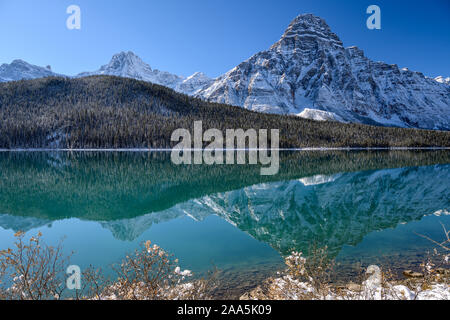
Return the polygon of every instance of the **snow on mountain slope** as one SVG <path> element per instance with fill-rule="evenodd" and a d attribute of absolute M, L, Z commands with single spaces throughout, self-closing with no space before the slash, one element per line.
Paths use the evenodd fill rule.
<path fill-rule="evenodd" d="M 317 120 L 330 120 L 429 129 L 450 130 L 450 78 L 438 77 L 434 79 L 425 76 L 421 73 L 380 62 L 370 61 L 358 47 L 345 48 L 337 35 L 333 33 L 324 20 L 311 14 L 304 14 L 295 18 L 279 40 L 267 50 L 256 54 L 217 79 L 212 79 L 199 72 L 187 78 L 153 69 L 132 52 L 122 52 L 113 56 L 110 62 L 96 71 L 80 73 L 77 77 L 93 75 L 112 75 L 137 79 L 163 85 L 182 93 L 195 96 L 206 100 L 230 104 L 261 112 L 297 115 L 301 117 Z M 57 75 L 48 69 L 31 65 L 19 59 L 9 65 L 5 64 L 0 67 L 0 82 L 24 79 L 30 79 Z"/>
<path fill-rule="evenodd" d="M 217 79 L 209 86 L 199 91 L 196 95 L 207 100 L 239 106 L 256 111 L 283 114 L 300 114 L 306 109 L 328 111 L 343 121 L 433 129 L 450 129 L 450 87 L 418 72 L 414 72 L 381 62 L 375 62 L 365 57 L 363 51 L 355 47 L 345 48 L 337 35 L 332 32 L 324 20 L 311 14 L 303 14 L 293 20 L 279 41 L 267 50 L 256 54 Z M 305 116 L 316 118 L 317 112 L 306 112 Z"/>
<path fill-rule="evenodd" d="M 298 117 L 309 119 L 320 121 L 339 121 L 344 122 L 341 117 L 340 117 L 335 114 L 334 113 L 321 110 L 305 108 L 301 113 L 297 114 Z"/>
<path fill-rule="evenodd" d="M 434 79 L 434 80 L 440 83 L 449 84 L 450 84 L 450 77 L 444 78 L 443 76 L 439 76 Z"/>
<path fill-rule="evenodd" d="M 327 246 L 331 254 L 337 254 L 344 245 L 356 245 L 370 232 L 394 227 L 401 223 L 419 220 L 424 216 L 440 210 L 447 210 L 449 205 L 448 197 L 449 165 L 390 169 L 344 173 L 328 177 L 318 176 L 301 180 L 295 180 L 256 185 L 233 191 L 204 197 L 198 200 L 205 208 L 211 208 L 211 212 L 220 216 L 243 231 L 247 232 L 255 238 L 269 244 L 278 251 L 288 255 L 294 247 L 298 252 L 307 252 L 311 239 L 315 239 L 321 247 Z M 197 209 L 192 211 L 194 215 Z"/>
<path fill-rule="evenodd" d="M 10 64 L 2 64 L 0 67 L 0 82 L 4 82 L 13 81 L 33 79 L 46 77 L 53 76 L 62 76 L 53 72 L 52 72 L 50 68 L 46 68 L 33 65 L 26 62 L 22 60 L 15 60 Z"/>
<path fill-rule="evenodd" d="M 298 180 L 305 186 L 313 186 L 322 184 L 332 182 L 339 178 L 342 175 L 340 174 L 336 174 L 331 176 L 322 175 L 318 175 L 310 177 L 302 178 Z"/>
<path fill-rule="evenodd" d="M 0 214 L 0 228 L 7 230 L 13 230 L 14 232 L 21 231 L 26 232 L 33 229 L 45 226 L 51 226 L 52 221 L 46 219 L 42 219 L 31 217 L 27 217 L 17 216 L 6 214 Z"/>
<path fill-rule="evenodd" d="M 107 65 L 102 66 L 99 70 L 92 72 L 84 72 L 77 75 L 77 77 L 82 77 L 94 75 L 110 75 L 135 79 L 149 82 L 165 86 L 185 94 L 194 94 L 200 89 L 214 81 L 202 73 L 196 73 L 186 79 L 180 76 L 172 74 L 168 72 L 153 69 L 132 52 L 128 51 L 115 54 Z"/>
<path fill-rule="evenodd" d="M 122 52 L 114 55 L 109 63 L 103 66 L 98 71 L 81 73 L 76 77 L 81 77 L 93 75 L 110 75 L 131 78 L 151 82 L 173 88 L 179 83 L 183 81 L 183 78 L 169 73 L 157 70 L 153 70 L 149 65 L 144 62 L 136 55 L 132 52 Z"/>
<path fill-rule="evenodd" d="M 197 72 L 185 79 L 174 88 L 176 91 L 190 95 L 193 95 L 199 92 L 199 91 L 207 86 L 211 85 L 214 81 L 214 80 L 208 77 L 203 73 L 199 72 Z"/>

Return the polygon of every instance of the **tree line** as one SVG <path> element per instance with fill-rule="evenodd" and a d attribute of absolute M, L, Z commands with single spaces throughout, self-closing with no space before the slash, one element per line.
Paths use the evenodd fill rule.
<path fill-rule="evenodd" d="M 335 122 L 321 122 L 290 116 L 259 113 L 223 104 L 208 102 L 181 94 L 162 86 L 132 79 L 108 76 L 93 76 L 79 79 L 72 79 L 53 77 L 4 83 L 0 84 L 0 148 L 8 149 L 21 148 L 171 148 L 177 143 L 169 141 L 173 131 L 179 128 L 193 130 L 194 121 L 202 120 L 204 130 L 215 128 L 225 131 L 227 129 L 280 129 L 280 147 L 285 148 L 316 147 L 421 147 L 450 146 L 450 132 L 373 126 L 360 124 L 347 124 Z"/>

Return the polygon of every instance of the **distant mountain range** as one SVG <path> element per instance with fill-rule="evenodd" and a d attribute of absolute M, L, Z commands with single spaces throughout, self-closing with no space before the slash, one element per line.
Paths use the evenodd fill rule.
<path fill-rule="evenodd" d="M 363 51 L 356 47 L 345 48 L 337 35 L 333 33 L 324 20 L 311 14 L 302 14 L 293 20 L 279 41 L 266 50 L 258 53 L 218 78 L 212 79 L 199 72 L 186 78 L 166 72 L 153 69 L 132 52 L 122 52 L 113 56 L 110 62 L 96 71 L 81 73 L 75 77 L 83 77 L 93 75 L 111 75 L 137 79 L 162 85 L 182 93 L 195 96 L 208 101 L 229 104 L 260 112 L 282 114 L 291 114 L 315 120 L 328 120 L 392 126 L 442 130 L 450 130 L 450 78 L 438 77 L 434 79 L 425 76 L 421 73 L 380 62 L 375 62 L 365 57 Z M 31 65 L 21 60 L 16 60 L 9 64 L 0 65 L 0 82 L 55 76 L 60 76 L 49 69 Z"/>
<path fill-rule="evenodd" d="M 46 77 L 55 76 L 62 76 L 62 75 L 52 72 L 50 66 L 46 67 L 41 67 L 30 64 L 22 60 L 15 60 L 10 64 L 2 64 L 0 67 L 0 82 L 16 81 L 21 80 L 27 80 Z"/>
<path fill-rule="evenodd" d="M 182 93 L 191 95 L 196 94 L 198 90 L 207 85 L 211 84 L 214 81 L 202 73 L 198 72 L 186 78 L 163 71 L 153 69 L 132 52 L 121 52 L 121 53 L 114 55 L 109 63 L 103 66 L 98 71 L 80 73 L 77 77 L 82 77 L 94 75 L 110 75 L 136 79 L 154 83 L 168 87 Z"/>

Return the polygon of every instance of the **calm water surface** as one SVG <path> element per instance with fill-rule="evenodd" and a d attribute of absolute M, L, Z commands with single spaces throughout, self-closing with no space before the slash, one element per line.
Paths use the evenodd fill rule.
<path fill-rule="evenodd" d="M 70 263 L 85 267 L 91 265 L 107 269 L 146 240 L 151 240 L 179 258 L 181 266 L 200 273 L 216 265 L 237 286 L 247 286 L 283 267 L 282 257 L 295 250 L 307 253 L 312 246 L 328 246 L 328 254 L 349 270 L 357 263 L 367 264 L 385 262 L 402 268 L 416 264 L 433 245 L 416 234 L 424 234 L 440 241 L 443 235 L 441 224 L 450 225 L 450 151 L 303 151 L 282 153 L 279 175 L 264 177 L 259 175 L 259 167 L 250 165 L 220 166 L 176 166 L 171 163 L 169 152 L 0 152 L 0 249 L 12 247 L 15 231 L 25 231 L 28 238 L 41 230 L 47 243 L 55 244 L 63 238 L 66 252 L 75 251 Z"/>

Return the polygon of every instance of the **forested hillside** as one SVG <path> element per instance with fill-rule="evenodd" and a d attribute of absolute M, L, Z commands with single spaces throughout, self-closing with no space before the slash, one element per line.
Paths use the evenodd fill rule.
<path fill-rule="evenodd" d="M 4 83 L 0 84 L 0 148 L 167 148 L 174 145 L 169 141 L 173 131 L 179 128 L 192 129 L 194 121 L 203 120 L 203 131 L 209 128 L 228 129 L 280 129 L 280 148 L 304 147 L 415 147 L 450 146 L 450 132 L 446 132 L 380 127 L 357 124 L 345 124 L 334 122 L 319 122 L 295 117 L 256 113 L 241 108 L 220 104 L 210 103 L 178 93 L 165 87 L 131 79 L 107 76 L 94 76 L 80 79 L 48 78 Z"/>

